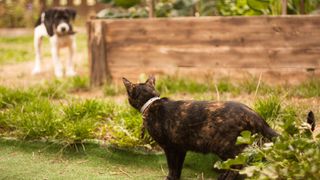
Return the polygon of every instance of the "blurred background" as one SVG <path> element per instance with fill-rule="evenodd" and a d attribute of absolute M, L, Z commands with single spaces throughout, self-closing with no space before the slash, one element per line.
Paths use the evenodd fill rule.
<path fill-rule="evenodd" d="M 78 12 L 77 25 L 84 25 L 88 17 L 96 15 L 101 18 L 142 18 L 150 16 L 149 12 L 152 10 L 153 12 L 152 16 L 161 17 L 194 16 L 213 16 L 217 15 L 228 16 L 241 15 L 239 16 L 264 15 L 297 14 L 315 14 L 319 13 L 320 4 L 320 0 L 0 0 L 0 28 L 29 27 L 33 27 L 35 22 L 41 11 L 50 7 L 59 6 L 66 6 L 75 8 Z M 282 3 L 288 4 L 284 10 L 282 7 Z"/>

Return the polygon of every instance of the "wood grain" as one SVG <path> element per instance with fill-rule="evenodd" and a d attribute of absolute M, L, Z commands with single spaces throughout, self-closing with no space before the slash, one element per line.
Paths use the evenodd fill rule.
<path fill-rule="evenodd" d="M 265 69 L 280 70 L 284 68 L 304 70 L 305 69 L 320 69 L 320 16 L 261 16 L 257 17 L 237 17 L 167 18 L 136 19 L 132 20 L 125 19 L 119 20 L 91 20 L 90 23 L 94 26 L 104 21 L 104 34 L 102 38 L 105 43 L 104 49 L 106 58 L 100 60 L 107 62 L 110 68 L 138 68 L 142 69 L 153 68 L 163 69 L 168 68 L 198 68 L 200 72 L 204 68 L 216 68 Z"/>

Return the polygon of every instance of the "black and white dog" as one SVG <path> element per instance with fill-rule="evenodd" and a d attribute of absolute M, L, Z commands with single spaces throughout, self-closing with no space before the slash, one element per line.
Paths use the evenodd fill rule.
<path fill-rule="evenodd" d="M 61 48 L 68 47 L 70 54 L 67 62 L 66 71 L 66 76 L 74 76 L 76 73 L 73 66 L 73 59 L 76 47 L 75 34 L 71 23 L 75 19 L 76 15 L 76 11 L 72 9 L 68 8 L 56 8 L 52 8 L 42 12 L 41 16 L 38 20 L 35 27 L 34 34 L 34 44 L 36 56 L 35 59 L 35 65 L 32 74 L 37 74 L 41 72 L 41 48 L 40 50 L 41 42 L 43 37 L 49 37 L 51 47 L 51 51 L 54 68 L 55 76 L 58 77 L 63 77 L 63 71 L 61 63 L 58 55 Z"/>

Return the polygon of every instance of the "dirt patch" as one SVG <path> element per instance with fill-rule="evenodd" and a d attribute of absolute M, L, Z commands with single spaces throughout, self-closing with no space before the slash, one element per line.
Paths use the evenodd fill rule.
<path fill-rule="evenodd" d="M 39 83 L 52 80 L 55 79 L 53 68 L 53 64 L 50 58 L 48 59 L 43 59 L 42 66 L 41 65 L 42 71 L 40 74 L 34 75 L 31 74 L 34 64 L 34 62 L 32 61 L 25 62 L 13 64 L 1 65 L 0 70 L 0 84 L 5 86 L 14 87 L 27 87 L 32 86 Z M 83 65 L 83 61 L 79 60 L 83 55 L 80 53 L 75 56 L 79 57 L 74 59 L 76 59 L 75 64 L 78 75 L 87 75 L 87 71 L 85 65 Z M 62 61 L 63 64 L 66 61 Z"/>

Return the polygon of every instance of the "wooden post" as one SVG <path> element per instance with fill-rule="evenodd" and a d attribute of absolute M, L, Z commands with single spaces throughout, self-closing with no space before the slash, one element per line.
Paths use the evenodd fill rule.
<path fill-rule="evenodd" d="M 107 83 L 111 82 L 111 78 L 112 79 L 109 67 L 107 60 L 106 51 L 105 32 L 106 28 L 106 24 L 102 21 L 97 21 L 91 20 L 87 23 L 88 39 L 88 56 L 90 68 L 90 82 L 91 86 L 98 86 L 102 85 L 107 82 Z"/>
<path fill-rule="evenodd" d="M 287 0 L 282 0 L 282 5 L 281 3 L 282 7 L 282 15 L 287 15 Z"/>
<path fill-rule="evenodd" d="M 155 0 L 148 0 L 147 3 L 148 3 L 149 11 L 149 18 L 151 18 L 155 17 L 155 12 L 154 14 L 155 10 Z"/>
<path fill-rule="evenodd" d="M 300 14 L 305 14 L 305 1 L 304 0 L 300 0 Z"/>

